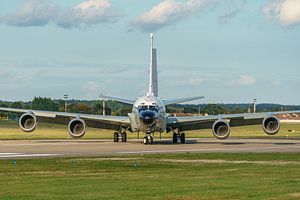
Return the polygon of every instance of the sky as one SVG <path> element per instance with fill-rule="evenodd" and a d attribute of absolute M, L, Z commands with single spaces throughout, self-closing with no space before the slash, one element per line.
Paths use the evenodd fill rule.
<path fill-rule="evenodd" d="M 134 99 L 147 93 L 150 46 L 149 33 L 155 32 L 155 46 L 158 50 L 159 86 L 159 94 L 163 99 L 203 95 L 205 99 L 194 103 L 249 103 L 255 97 L 261 103 L 300 104 L 300 58 L 300 0 L 149 0 L 145 1 L 134 0 L 2 0 L 0 4 L 0 100 L 30 100 L 37 96 L 59 99 L 66 93 L 73 99 L 97 99 L 100 93 L 125 98 Z"/>

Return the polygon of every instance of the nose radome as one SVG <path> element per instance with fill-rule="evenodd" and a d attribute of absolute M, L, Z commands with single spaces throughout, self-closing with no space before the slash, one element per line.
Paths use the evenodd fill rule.
<path fill-rule="evenodd" d="M 153 111 L 142 111 L 140 114 L 140 118 L 142 119 L 145 124 L 151 124 L 156 120 L 157 116 L 157 112 Z"/>
<path fill-rule="evenodd" d="M 152 118 L 156 117 L 156 112 L 152 111 L 142 111 L 140 114 L 141 118 Z"/>

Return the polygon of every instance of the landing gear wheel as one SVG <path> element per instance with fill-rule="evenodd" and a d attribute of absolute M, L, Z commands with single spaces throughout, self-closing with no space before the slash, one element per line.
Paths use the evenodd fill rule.
<path fill-rule="evenodd" d="M 146 135 L 143 139 L 143 143 L 146 145 L 151 144 L 153 144 L 153 137 L 150 135 Z"/>
<path fill-rule="evenodd" d="M 185 133 L 181 133 L 180 138 L 182 144 L 186 143 L 185 142 Z"/>
<path fill-rule="evenodd" d="M 150 135 L 148 136 L 149 144 L 153 144 L 153 137 Z"/>
<path fill-rule="evenodd" d="M 150 144 L 149 143 L 148 137 L 146 135 L 143 139 L 143 143 L 146 145 Z"/>
<path fill-rule="evenodd" d="M 173 133 L 173 142 L 175 145 L 178 141 L 178 138 L 176 133 Z"/>
<path fill-rule="evenodd" d="M 126 132 L 124 132 L 121 134 L 122 140 L 122 142 L 127 142 L 127 136 Z"/>
<path fill-rule="evenodd" d="M 118 142 L 119 140 L 119 134 L 120 133 L 116 132 L 114 134 L 114 142 Z"/>

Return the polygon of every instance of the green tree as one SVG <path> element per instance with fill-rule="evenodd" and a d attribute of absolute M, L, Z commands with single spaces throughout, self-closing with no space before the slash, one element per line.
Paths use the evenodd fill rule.
<path fill-rule="evenodd" d="M 205 106 L 204 105 L 204 109 L 203 107 L 201 112 L 204 113 L 206 113 L 210 115 L 226 114 L 229 113 L 229 110 L 226 108 L 220 105 L 216 104 L 209 104 Z"/>
<path fill-rule="evenodd" d="M 103 112 L 103 108 L 102 103 L 97 102 L 93 104 L 92 107 L 93 113 L 98 114 L 102 114 Z"/>
<path fill-rule="evenodd" d="M 5 102 L 0 101 L 0 107 L 3 107 L 8 108 L 9 106 L 9 104 Z"/>
<path fill-rule="evenodd" d="M 128 113 L 131 113 L 132 109 L 130 108 L 124 108 L 120 110 L 120 115 L 123 116 L 128 116 Z"/>
<path fill-rule="evenodd" d="M 24 103 L 21 101 L 16 101 L 18 102 L 14 102 L 11 104 L 11 108 L 15 108 L 22 109 L 24 108 Z"/>
<path fill-rule="evenodd" d="M 70 110 L 71 112 L 80 113 L 92 113 L 92 108 L 89 106 L 83 103 L 75 103 L 77 104 L 73 104 L 71 108 L 70 106 Z"/>
<path fill-rule="evenodd" d="M 34 110 L 38 110 L 55 111 L 59 111 L 59 105 L 55 102 L 49 98 L 43 97 L 45 98 L 39 97 L 35 97 L 33 101 L 32 100 L 31 108 Z"/>
<path fill-rule="evenodd" d="M 183 111 L 185 113 L 197 114 L 198 113 L 198 109 L 191 107 L 185 107 Z"/>

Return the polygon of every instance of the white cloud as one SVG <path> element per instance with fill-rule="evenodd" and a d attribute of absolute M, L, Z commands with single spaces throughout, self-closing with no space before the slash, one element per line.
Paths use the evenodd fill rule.
<path fill-rule="evenodd" d="M 99 88 L 97 83 L 93 81 L 89 81 L 85 83 L 82 85 L 82 91 L 86 93 L 90 93 L 97 94 L 95 93 L 99 92 Z"/>
<path fill-rule="evenodd" d="M 75 27 L 88 26 L 100 23 L 109 22 L 115 22 L 120 16 L 120 14 L 116 11 L 114 9 L 108 0 L 86 0 L 73 8 L 62 13 L 56 23 L 60 26 L 66 28 L 71 28 Z"/>
<path fill-rule="evenodd" d="M 218 16 L 218 18 L 219 22 L 223 23 L 227 23 L 237 16 L 237 15 L 246 10 L 245 8 L 247 4 L 247 0 L 238 0 L 240 1 L 232 0 L 222 1 L 221 5 L 224 11 L 223 12 L 223 13 Z"/>
<path fill-rule="evenodd" d="M 204 78 L 194 77 L 190 77 L 190 78 L 183 80 L 179 82 L 179 85 L 186 86 L 198 86 L 202 85 L 202 84 L 205 80 Z"/>
<path fill-rule="evenodd" d="M 42 26 L 47 24 L 54 19 L 54 18 L 58 13 L 58 7 L 44 0 L 30 0 L 28 1 L 24 1 L 21 5 L 19 9 L 14 12 L 2 17 L 1 21 L 4 22 L 9 25 L 14 26 Z"/>
<path fill-rule="evenodd" d="M 115 22 L 120 15 L 112 6 L 108 0 L 86 0 L 80 3 L 74 7 L 63 10 L 48 1 L 44 0 L 27 0 L 22 3 L 19 9 L 5 16 L 1 16 L 1 22 L 5 23 L 11 26 L 43 26 L 48 24 L 52 22 L 63 28 L 79 28 L 85 26 L 89 26 L 101 23 L 108 22 Z"/>
<path fill-rule="evenodd" d="M 142 14 L 135 19 L 131 24 L 136 28 L 146 32 L 150 32 L 155 31 L 163 27 L 171 25 L 192 16 L 208 6 L 214 5 L 219 1 L 215 0 L 189 0 L 185 3 L 174 0 L 162 0 L 159 4 L 154 6 L 152 9 L 147 12 Z"/>
<path fill-rule="evenodd" d="M 247 74 L 245 75 L 241 75 L 238 79 L 231 81 L 230 85 L 233 86 L 246 86 L 253 85 L 257 82 L 255 78 Z"/>
<path fill-rule="evenodd" d="M 298 0 L 270 0 L 263 8 L 263 14 L 269 19 L 275 20 L 279 22 L 281 25 L 286 26 L 295 25 L 300 24 L 300 1 Z"/>

